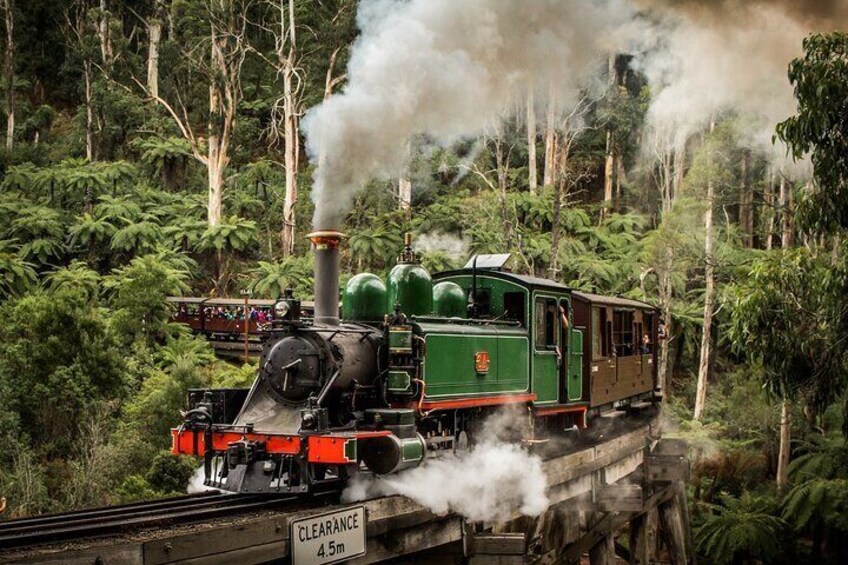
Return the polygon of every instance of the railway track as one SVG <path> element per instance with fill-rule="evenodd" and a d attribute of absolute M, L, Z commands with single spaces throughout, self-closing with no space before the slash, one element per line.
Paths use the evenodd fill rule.
<path fill-rule="evenodd" d="M 318 499 L 301 499 L 289 496 L 273 497 L 258 495 L 237 495 L 218 493 L 202 493 L 152 501 L 5 521 L 0 523 L 0 552 L 26 548 L 40 544 L 83 539 L 125 533 L 145 528 L 201 522 L 220 517 L 280 508 L 297 509 L 316 504 Z"/>

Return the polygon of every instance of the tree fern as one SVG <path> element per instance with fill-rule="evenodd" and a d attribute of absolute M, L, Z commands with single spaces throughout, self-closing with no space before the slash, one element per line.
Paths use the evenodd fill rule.
<path fill-rule="evenodd" d="M 711 507 L 713 512 L 703 525 L 696 531 L 695 540 L 699 552 L 715 563 L 732 563 L 740 559 L 755 559 L 769 562 L 779 555 L 781 548 L 780 534 L 785 527 L 785 522 L 775 514 L 776 510 L 775 506 L 771 501 L 746 492 L 738 499 L 728 496 L 722 498 L 723 506 L 716 505 Z"/>

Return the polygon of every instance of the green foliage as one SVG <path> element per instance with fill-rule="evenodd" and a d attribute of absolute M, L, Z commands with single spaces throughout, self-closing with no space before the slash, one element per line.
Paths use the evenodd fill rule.
<path fill-rule="evenodd" d="M 145 478 L 149 485 L 160 492 L 170 494 L 180 494 L 185 493 L 190 480 L 198 465 L 197 461 L 191 457 L 174 455 L 167 451 L 163 451 L 156 455 Z"/>
<path fill-rule="evenodd" d="M 722 505 L 713 507 L 713 513 L 696 532 L 695 539 L 698 551 L 715 563 L 733 563 L 746 560 L 772 561 L 780 554 L 782 548 L 781 535 L 786 525 L 777 515 L 777 505 L 774 500 L 745 492 L 739 499 L 728 496 L 722 497 Z"/>
<path fill-rule="evenodd" d="M 8 240 L 0 240 L 0 298 L 16 297 L 22 294 L 36 283 L 37 276 L 33 265 L 20 256 L 19 248 L 15 246 Z"/>
<path fill-rule="evenodd" d="M 848 329 L 844 298 L 848 281 L 841 264 L 834 264 L 829 253 L 814 249 L 799 248 L 794 250 L 773 252 L 755 262 L 749 280 L 733 288 L 733 305 L 730 337 L 737 348 L 761 366 L 766 386 L 781 397 L 802 396 L 811 408 L 821 411 L 841 396 L 848 381 L 848 369 L 844 344 Z"/>
<path fill-rule="evenodd" d="M 189 288 L 186 284 L 188 273 L 184 266 L 175 262 L 166 254 L 147 254 L 133 259 L 128 265 L 116 269 L 104 279 L 103 286 L 109 295 L 111 305 L 115 310 L 113 322 L 122 334 L 131 340 L 140 339 L 150 342 L 155 335 L 163 329 L 172 312 L 165 297 L 183 294 Z"/>
<path fill-rule="evenodd" d="M 4 409 L 18 413 L 21 427 L 31 436 L 32 444 L 44 452 L 57 454 L 68 453 L 78 434 L 77 424 L 93 403 L 102 399 L 123 398 L 127 391 L 123 352 L 101 310 L 72 293 L 58 293 L 53 295 L 33 294 L 14 302 L 7 302 L 0 307 L 0 315 L 4 321 L 0 329 L 0 389 L 5 390 Z"/>
<path fill-rule="evenodd" d="M 89 268 L 85 262 L 75 260 L 67 267 L 58 269 L 47 276 L 49 292 L 58 299 L 62 300 L 67 297 L 89 303 L 97 300 L 100 292 L 101 277 L 97 272 Z"/>
<path fill-rule="evenodd" d="M 275 299 L 282 296 L 287 288 L 293 289 L 295 295 L 305 299 L 312 296 L 313 274 L 312 260 L 311 256 L 301 257 L 289 256 L 278 262 L 259 261 L 257 267 L 248 273 L 249 281 L 248 285 L 254 296 Z"/>
<path fill-rule="evenodd" d="M 803 217 L 811 228 L 827 231 L 848 228 L 848 125 L 848 32 L 835 32 L 826 34 L 814 34 L 803 40 L 804 55 L 789 64 L 789 79 L 794 86 L 798 107 L 798 114 L 777 125 L 777 135 L 790 149 L 795 158 L 799 159 L 809 153 L 812 159 L 817 187 L 802 202 Z"/>

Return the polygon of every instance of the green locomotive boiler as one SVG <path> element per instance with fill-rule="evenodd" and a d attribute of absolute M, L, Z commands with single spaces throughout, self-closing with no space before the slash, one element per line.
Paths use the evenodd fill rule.
<path fill-rule="evenodd" d="M 658 311 L 639 301 L 576 292 L 554 281 L 510 273 L 504 268 L 508 255 L 474 256 L 463 269 L 430 275 L 417 261 L 407 237 L 406 246 L 386 280 L 365 272 L 350 279 L 343 292 L 340 316 L 338 258 L 341 233 L 325 230 L 311 235 L 315 257 L 315 313 L 311 319 L 301 315 L 299 300 L 289 295 L 277 303 L 273 326 L 265 336 L 257 377 L 250 390 L 191 390 L 184 424 L 173 430 L 173 452 L 203 456 L 207 485 L 236 492 L 304 492 L 339 487 L 351 474 L 364 469 L 381 475 L 418 465 L 426 456 L 468 447 L 488 415 L 507 406 L 518 408 L 533 439 L 588 425 L 597 414 L 655 397 Z"/>

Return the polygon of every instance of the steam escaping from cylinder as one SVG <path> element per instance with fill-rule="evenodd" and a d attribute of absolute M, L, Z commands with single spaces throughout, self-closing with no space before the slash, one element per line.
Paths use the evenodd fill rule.
<path fill-rule="evenodd" d="M 399 494 L 412 499 L 439 515 L 455 512 L 473 521 L 504 522 L 518 515 L 538 516 L 550 506 L 547 496 L 547 481 L 541 459 L 522 448 L 520 444 L 503 437 L 501 432 L 520 426 L 518 411 L 503 410 L 491 417 L 484 423 L 473 447 L 468 451 L 426 459 L 419 467 L 393 475 L 376 477 L 367 476 L 354 478 L 343 494 L 343 500 L 350 502 L 380 496 Z"/>
<path fill-rule="evenodd" d="M 564 104 L 592 80 L 608 52 L 625 49 L 633 16 L 626 0 L 535 0 L 531 2 L 498 0 L 362 0 L 357 17 L 361 34 L 351 51 L 346 89 L 309 111 L 303 121 L 307 150 L 315 168 L 312 196 L 316 204 L 313 226 L 318 230 L 339 226 L 357 191 L 372 178 L 396 178 L 408 157 L 407 143 L 415 134 L 423 134 L 443 145 L 497 127 L 501 117 L 526 96 L 533 84 L 540 95 L 555 90 Z"/>

